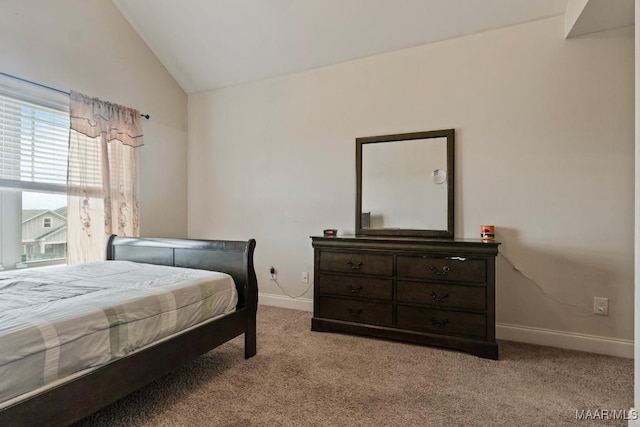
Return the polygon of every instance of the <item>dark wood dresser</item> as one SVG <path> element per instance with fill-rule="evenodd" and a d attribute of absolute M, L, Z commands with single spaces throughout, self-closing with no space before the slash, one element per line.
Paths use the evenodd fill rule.
<path fill-rule="evenodd" d="M 312 331 L 345 332 L 458 349 L 485 358 L 498 359 L 498 346 L 495 340 L 495 261 L 499 243 L 470 240 L 355 236 L 351 237 L 312 237 L 314 252 L 314 315 L 312 321 Z"/>

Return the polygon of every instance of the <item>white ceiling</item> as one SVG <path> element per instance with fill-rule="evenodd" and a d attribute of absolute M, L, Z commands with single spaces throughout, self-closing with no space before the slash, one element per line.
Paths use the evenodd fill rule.
<path fill-rule="evenodd" d="M 568 0 L 181 0 L 112 0 L 121 12 L 185 91 L 191 93 L 227 86 L 346 61 L 363 57 L 564 14 Z"/>

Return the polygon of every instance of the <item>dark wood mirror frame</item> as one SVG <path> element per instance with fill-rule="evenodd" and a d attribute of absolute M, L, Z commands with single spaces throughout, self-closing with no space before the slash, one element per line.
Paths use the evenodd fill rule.
<path fill-rule="evenodd" d="M 454 135 L 454 129 L 408 133 L 365 137 L 356 138 L 356 178 L 357 182 L 356 193 L 356 235 L 415 237 L 446 238 L 454 238 L 454 166 L 455 162 Z M 363 227 L 362 220 L 362 153 L 363 145 L 367 144 L 420 139 L 439 138 L 446 138 L 447 168 L 447 230 L 417 229 L 389 229 L 381 228 L 375 229 Z"/>

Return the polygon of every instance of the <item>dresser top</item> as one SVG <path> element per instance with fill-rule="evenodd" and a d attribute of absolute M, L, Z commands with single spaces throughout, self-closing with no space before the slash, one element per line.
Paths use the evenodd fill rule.
<path fill-rule="evenodd" d="M 396 249 L 431 250 L 445 249 L 454 250 L 461 250 L 486 253 L 487 254 L 497 254 L 498 247 L 501 243 L 497 241 L 489 241 L 478 239 L 450 239 L 440 238 L 406 237 L 366 236 L 339 236 L 335 237 L 315 236 L 311 236 L 314 247 L 332 247 L 368 249 L 387 249 L 392 250 Z"/>
<path fill-rule="evenodd" d="M 422 242 L 427 243 L 479 244 L 494 245 L 499 245 L 502 243 L 494 240 L 470 239 L 446 238 L 409 237 L 374 236 L 364 235 L 351 235 L 347 236 L 339 236 L 335 237 L 323 236 L 311 236 L 312 239 L 327 240 L 358 241 L 366 242 L 369 241 L 403 242 L 418 243 Z"/>

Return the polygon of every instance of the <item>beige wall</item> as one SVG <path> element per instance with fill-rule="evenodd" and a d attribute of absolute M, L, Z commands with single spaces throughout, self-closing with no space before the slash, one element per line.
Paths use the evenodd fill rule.
<path fill-rule="evenodd" d="M 633 340 L 634 77 L 633 30 L 627 29 L 564 40 L 562 16 L 458 39 L 431 44 L 300 73 L 189 96 L 189 235 L 194 237 L 257 238 L 256 266 L 262 294 L 283 294 L 268 277 L 269 265 L 278 268 L 278 282 L 295 296 L 306 290 L 299 273 L 314 270 L 310 236 L 320 234 L 324 228 L 337 228 L 342 233 L 354 232 L 355 138 L 369 135 L 456 128 L 457 237 L 478 238 L 480 224 L 495 224 L 502 251 L 525 275 L 516 272 L 502 255 L 497 260 L 497 320 L 503 324 L 626 340 Z M 611 314 L 607 317 L 591 315 L 593 296 L 609 297 Z"/>
<path fill-rule="evenodd" d="M 106 100 L 136 108 L 151 115 L 151 120 L 143 122 L 145 144 L 140 153 L 140 167 L 141 234 L 148 236 L 184 237 L 187 231 L 186 169 L 187 153 L 187 96 L 168 73 L 111 2 L 107 0 L 3 0 L 0 6 L 0 71 L 67 91 L 71 89 Z"/>

